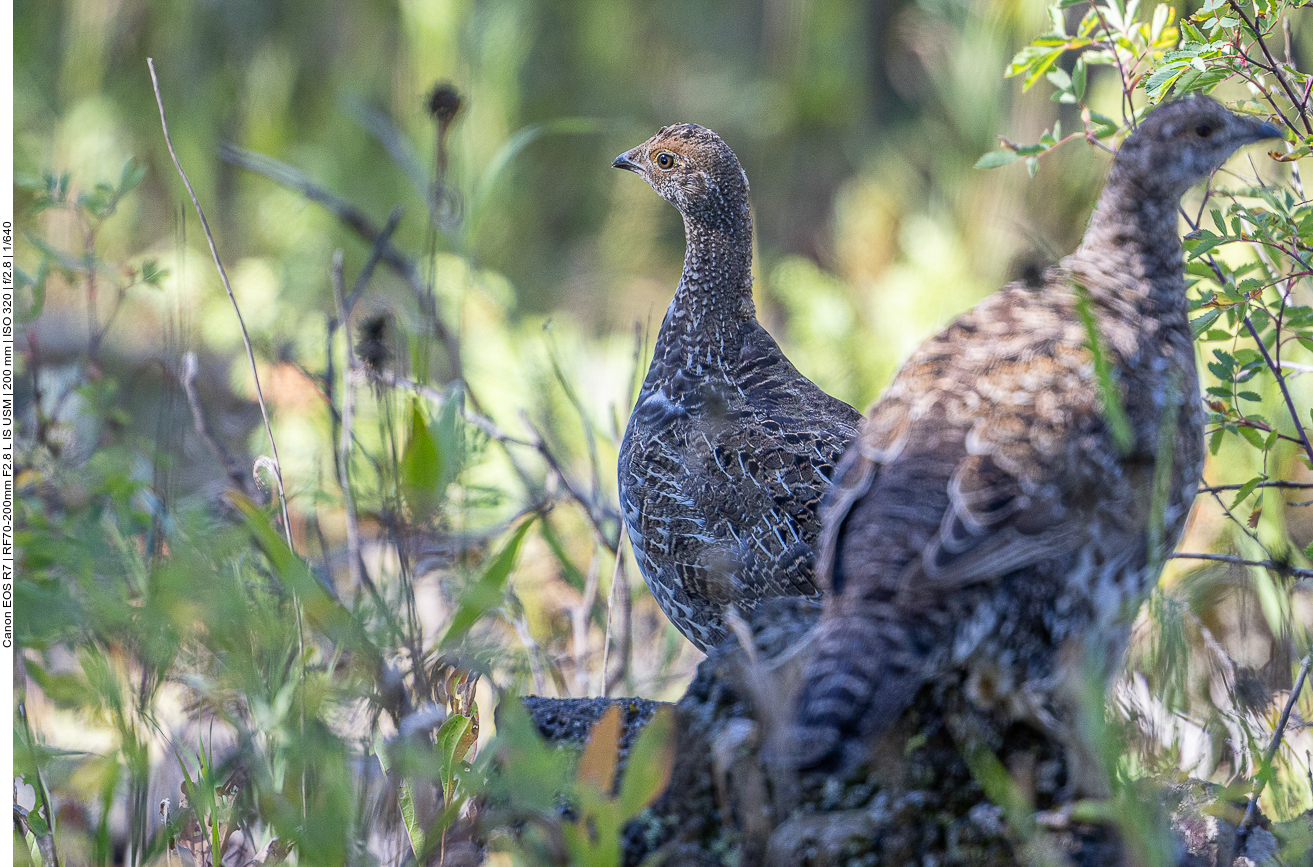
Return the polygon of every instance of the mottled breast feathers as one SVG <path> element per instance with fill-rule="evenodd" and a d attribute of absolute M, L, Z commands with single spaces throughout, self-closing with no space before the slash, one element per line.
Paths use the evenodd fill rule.
<path fill-rule="evenodd" d="M 819 505 L 841 453 L 856 433 L 860 416 L 852 407 L 828 395 L 796 370 L 756 319 L 751 294 L 751 232 L 746 180 L 732 152 L 713 132 L 690 124 L 664 128 L 654 138 L 616 159 L 616 166 L 637 172 L 682 212 L 688 244 L 684 273 L 658 335 L 653 360 L 626 429 L 618 466 L 620 498 L 626 526 L 641 572 L 664 612 L 688 639 L 704 651 L 726 637 L 726 612 L 733 610 L 746 617 L 762 598 L 781 596 L 818 596 L 814 548 L 820 526 Z"/>

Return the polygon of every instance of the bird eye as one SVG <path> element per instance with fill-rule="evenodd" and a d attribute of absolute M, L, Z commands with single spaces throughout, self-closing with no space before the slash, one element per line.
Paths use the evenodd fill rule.
<path fill-rule="evenodd" d="M 653 163 L 660 169 L 664 171 L 669 171 L 674 168 L 676 161 L 675 155 L 668 151 L 659 151 L 653 155 Z"/>
<path fill-rule="evenodd" d="M 1198 126 L 1195 131 L 1197 135 L 1203 138 L 1209 137 L 1213 132 L 1213 127 L 1209 124 L 1205 123 Z"/>

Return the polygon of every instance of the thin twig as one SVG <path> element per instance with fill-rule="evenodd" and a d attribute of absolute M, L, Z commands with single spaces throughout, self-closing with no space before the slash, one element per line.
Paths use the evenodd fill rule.
<path fill-rule="evenodd" d="M 599 558 L 595 544 L 586 577 L 584 591 L 578 605 L 573 607 L 571 612 L 572 644 L 575 668 L 574 675 L 574 689 L 585 696 L 589 690 L 587 658 L 588 654 L 588 634 L 591 623 L 591 613 L 597 598 L 600 573 Z"/>
<path fill-rule="evenodd" d="M 1279 747 L 1292 710 L 1298 699 L 1313 663 L 1313 649 L 1305 655 L 1295 682 L 1280 716 L 1270 744 L 1265 755 L 1263 765 L 1264 769 L 1269 769 Z M 1255 815 L 1258 799 L 1264 789 L 1267 775 L 1261 772 L 1257 778 L 1254 791 L 1249 799 L 1244 816 L 1237 830 L 1238 842 L 1241 846 L 1247 836 Z"/>
<path fill-rule="evenodd" d="M 344 329 L 356 303 L 371 280 L 376 266 L 383 258 L 401 218 L 403 211 L 399 205 L 393 208 L 383 229 L 377 236 L 371 246 L 369 257 L 359 273 L 339 312 Z"/>
<path fill-rule="evenodd" d="M 543 438 L 526 413 L 521 411 L 521 421 L 534 438 L 533 446 L 544 459 L 549 468 L 569 494 L 584 510 L 595 531 L 605 547 L 613 553 L 618 553 L 618 542 L 612 542 L 606 534 L 603 522 L 608 519 L 619 519 L 618 514 L 612 513 L 603 507 L 600 501 L 594 501 L 581 493 L 577 486 L 566 472 L 555 455 L 547 446 Z"/>
<path fill-rule="evenodd" d="M 1243 320 L 1246 327 L 1252 336 L 1269 369 L 1273 373 L 1299 435 L 1298 439 L 1310 461 L 1313 465 L 1313 444 L 1311 444 L 1294 402 L 1279 364 L 1273 360 L 1250 317 L 1246 315 Z"/>
<path fill-rule="evenodd" d="M 223 266 L 205 216 L 188 178 L 180 163 L 171 140 L 153 59 L 147 58 L 154 93 L 160 115 L 163 133 L 169 154 L 186 188 L 197 214 L 222 283 L 234 310 L 239 325 L 252 374 L 257 399 L 270 445 L 273 469 L 277 486 L 285 538 L 289 548 L 294 550 L 287 501 L 277 449 L 265 401 L 262 393 L 257 366 L 250 338 L 228 277 Z"/>
<path fill-rule="evenodd" d="M 1233 0 L 1228 0 L 1228 5 L 1234 10 L 1254 36 L 1256 42 L 1267 59 L 1272 72 L 1294 108 L 1298 111 L 1308 133 L 1313 135 L 1313 127 L 1303 104 L 1295 95 L 1281 71 L 1278 62 L 1271 54 L 1255 22 L 1251 22 L 1240 4 Z"/>
<path fill-rule="evenodd" d="M 626 527 L 621 520 L 611 584 L 609 589 L 603 651 L 601 696 L 605 698 L 609 695 L 611 688 L 622 680 L 628 667 L 631 637 L 630 616 L 630 605 L 627 574 L 625 569 L 623 552 Z M 621 660 L 613 675 L 609 664 L 614 622 L 619 636 L 618 654 Z M 621 605 L 617 616 L 617 604 Z"/>
<path fill-rule="evenodd" d="M 1187 559 L 1211 561 L 1240 565 L 1266 568 L 1278 573 L 1302 579 L 1313 578 L 1313 570 L 1296 567 L 1273 560 L 1254 560 L 1228 555 L 1197 553 L 1176 553 L 1171 555 L 1169 559 Z"/>
<path fill-rule="evenodd" d="M 1281 437 L 1297 442 L 1302 446 L 1311 464 L 1313 464 L 1313 448 L 1295 405 L 1279 363 L 1273 359 L 1250 317 L 1246 315 L 1243 319 L 1244 324 L 1252 337 L 1266 364 L 1276 380 L 1292 419 L 1298 438 Z M 1206 263 L 1214 273 L 1219 285 L 1226 286 L 1229 282 L 1213 256 L 1210 254 L 1205 257 Z M 1198 225 L 1190 220 L 1189 216 L 1181 210 L 1192 230 L 1198 230 Z M 1307 268 L 1309 264 L 1299 261 Z"/>
<path fill-rule="evenodd" d="M 1092 8 L 1095 12 L 1100 22 L 1103 32 L 1110 36 L 1109 47 L 1117 68 L 1122 86 L 1122 111 L 1124 121 L 1128 121 L 1131 128 L 1135 129 L 1134 104 L 1131 95 L 1132 86 L 1128 80 L 1127 74 L 1122 64 L 1115 37 L 1109 27 L 1102 9 L 1096 4 L 1092 4 Z"/>
<path fill-rule="evenodd" d="M 1258 482 L 1254 488 L 1302 489 L 1308 489 L 1313 488 L 1313 483 L 1277 480 Z M 1209 493 L 1240 489 L 1246 486 L 1245 484 L 1225 484 L 1221 485 L 1207 485 L 1201 486 L 1200 491 Z"/>
<path fill-rule="evenodd" d="M 358 523 L 350 478 L 350 459 L 353 439 L 355 386 L 349 375 L 344 377 L 341 416 L 341 434 L 339 444 L 339 483 L 343 494 L 348 554 L 348 571 L 353 588 L 364 586 Z M 343 263 L 344 259 L 343 251 L 339 249 L 333 255 L 332 283 L 339 322 L 346 326 L 349 310 L 344 295 Z M 348 373 L 354 372 L 357 364 L 349 330 L 346 329 L 346 367 Z"/>

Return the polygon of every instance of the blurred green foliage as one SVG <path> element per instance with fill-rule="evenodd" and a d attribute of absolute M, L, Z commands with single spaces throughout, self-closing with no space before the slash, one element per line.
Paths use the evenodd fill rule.
<path fill-rule="evenodd" d="M 615 517 L 614 452 L 659 319 L 677 280 L 684 243 L 675 211 L 609 161 L 665 123 L 690 120 L 716 128 L 737 151 L 752 183 L 760 315 L 804 374 L 856 406 L 869 402 L 920 339 L 1009 277 L 1027 277 L 1075 246 L 1107 159 L 1076 140 L 1113 136 L 1127 108 L 1114 53 L 1143 56 L 1155 95 L 1219 83 L 1231 62 L 1206 20 L 1184 47 L 1172 13 L 1104 3 L 1125 46 L 1101 47 L 1088 5 L 1047 11 L 1038 0 L 979 5 L 961 0 L 784 0 L 646 4 L 623 0 L 182 3 L 169 0 L 21 0 L 15 6 L 15 114 L 21 310 L 18 636 L 24 735 L 17 745 L 33 859 L 56 841 L 67 863 L 146 863 L 183 844 L 203 861 L 224 850 L 273 864 L 293 849 L 303 864 L 431 859 L 499 821 L 531 821 L 532 834 L 493 842 L 519 864 L 570 854 L 608 864 L 616 841 L 569 824 L 563 801 L 609 830 L 650 798 L 585 755 L 581 766 L 543 747 L 503 695 L 679 694 L 697 658 L 642 590 Z M 1296 490 L 1264 482 L 1310 483 L 1279 388 L 1242 328 L 1246 311 L 1263 335 L 1287 328 L 1293 403 L 1308 411 L 1308 276 L 1252 255 L 1257 230 L 1303 255 L 1308 222 L 1302 200 L 1236 190 L 1188 240 L 1217 438 L 1188 549 L 1305 566 L 1313 515 Z M 1265 567 L 1174 563 L 1147 611 L 1124 695 L 1145 736 L 1132 771 L 1178 764 L 1203 777 L 1249 779 L 1308 639 L 1307 583 Z M 266 448 L 235 317 L 164 148 L 144 58 L 154 57 L 175 145 L 211 223 L 254 345 L 289 495 L 292 546 L 252 468 Z M 1284 816 L 1307 807 L 1298 747 L 1285 749 L 1266 807 Z M 660 778 L 670 761 L 656 740 L 634 746 L 641 779 Z M 425 106 L 441 81 L 461 95 L 460 112 L 436 122 Z M 1306 58 L 1313 30 L 1293 12 L 1289 51 Z M 330 195 L 374 227 L 355 231 L 321 204 Z"/>

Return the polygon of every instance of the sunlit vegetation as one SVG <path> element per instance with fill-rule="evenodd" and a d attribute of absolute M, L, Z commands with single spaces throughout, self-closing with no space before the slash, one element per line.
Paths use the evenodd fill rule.
<path fill-rule="evenodd" d="M 617 721 L 603 717 L 582 757 L 543 746 L 515 701 L 519 695 L 679 697 L 700 656 L 665 620 L 639 579 L 616 515 L 615 453 L 654 333 L 677 280 L 684 243 L 675 211 L 609 162 L 667 122 L 690 120 L 715 128 L 738 152 L 750 179 L 758 235 L 757 298 L 762 318 L 803 373 L 857 407 L 871 402 L 911 347 L 1006 279 L 1033 273 L 1073 248 L 1114 145 L 1137 114 L 1164 97 L 1201 89 L 1288 127 L 1280 163 L 1254 152 L 1184 206 L 1190 291 L 1210 414 L 1207 482 L 1181 551 L 1214 559 L 1174 558 L 1145 610 L 1114 702 L 1139 735 L 1122 768 L 1133 776 L 1178 769 L 1250 792 L 1261 777 L 1266 814 L 1285 819 L 1309 809 L 1309 731 L 1294 723 L 1268 754 L 1310 644 L 1313 525 L 1313 302 L 1310 298 L 1313 218 L 1299 173 L 1313 143 L 1309 13 L 1278 3 L 1207 3 L 1183 19 L 1169 7 L 916 0 L 895 3 L 469 2 L 222 4 L 29 0 L 16 5 L 15 146 L 20 280 L 16 764 L 23 820 L 15 851 L 35 863 L 203 863 L 432 863 L 486 840 L 494 863 L 617 864 L 618 830 L 654 797 L 669 771 L 671 718 L 663 711 L 628 752 L 632 775 L 616 776 Z M 153 57 L 177 155 L 194 185 L 231 283 L 231 300 L 165 145 L 145 60 Z M 1291 718 L 1313 717 L 1307 688 Z"/>

